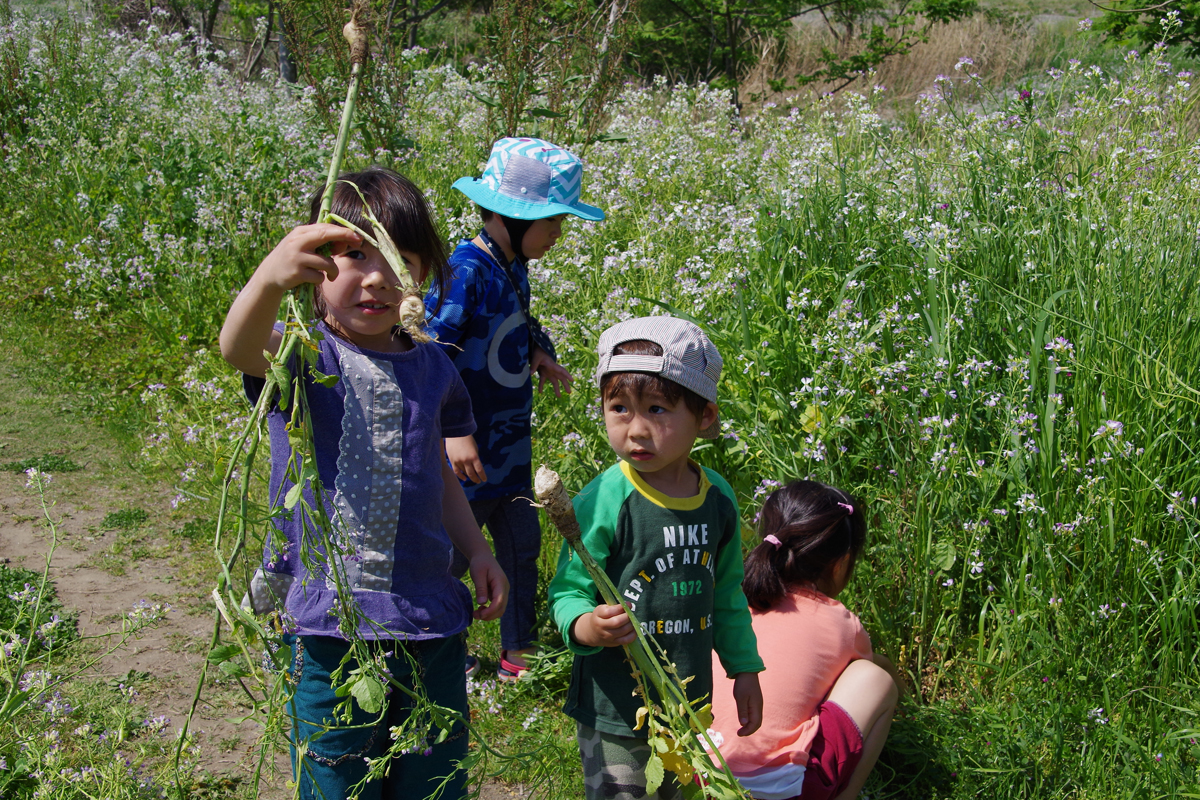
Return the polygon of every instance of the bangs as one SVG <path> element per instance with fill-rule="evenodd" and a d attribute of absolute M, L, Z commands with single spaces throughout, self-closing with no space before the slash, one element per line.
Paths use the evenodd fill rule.
<path fill-rule="evenodd" d="M 392 239 L 398 249 L 416 254 L 427 272 L 439 298 L 443 298 L 450 269 L 448 264 L 445 244 L 438 232 L 423 193 L 407 178 L 381 167 L 371 167 L 361 171 L 341 175 L 334 189 L 331 212 L 374 236 L 371 222 L 364 214 L 363 198 L 367 201 L 376 217 Z M 322 184 L 311 197 L 309 224 L 315 223 L 319 214 L 324 188 Z"/>
<path fill-rule="evenodd" d="M 684 391 L 683 387 L 656 374 L 633 372 L 618 372 L 607 375 L 602 390 L 603 399 L 607 400 L 619 394 L 626 392 L 641 400 L 646 394 L 659 394 L 669 403 L 673 405 L 678 402 Z"/>
<path fill-rule="evenodd" d="M 625 392 L 640 400 L 647 394 L 656 394 L 661 396 L 671 405 L 675 405 L 682 399 L 689 410 L 698 418 L 702 415 L 708 404 L 706 400 L 694 392 L 672 381 L 652 373 L 628 372 L 614 372 L 605 376 L 602 382 L 601 391 L 602 400 L 607 401 L 613 397 Z"/>

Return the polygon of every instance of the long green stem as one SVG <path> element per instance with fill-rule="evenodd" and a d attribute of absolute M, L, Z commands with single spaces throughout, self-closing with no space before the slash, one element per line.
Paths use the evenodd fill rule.
<path fill-rule="evenodd" d="M 340 122 L 339 129 L 329 167 L 322 202 L 318 216 L 318 222 L 327 222 L 332 206 L 333 192 L 343 162 L 353 118 L 360 83 L 362 63 L 353 63 L 350 80 Z"/>

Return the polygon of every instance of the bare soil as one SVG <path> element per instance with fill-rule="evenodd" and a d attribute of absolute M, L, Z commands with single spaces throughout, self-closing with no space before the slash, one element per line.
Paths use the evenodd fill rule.
<path fill-rule="evenodd" d="M 212 608 L 206 542 L 189 543 L 170 533 L 187 519 L 172 513 L 169 500 L 174 490 L 147 479 L 132 465 L 128 450 L 96 424 L 79 418 L 64 400 L 39 393 L 18 380 L 11 370 L 0 367 L 0 465 L 49 455 L 67 458 L 83 468 L 74 472 L 53 472 L 46 492 L 58 539 L 49 569 L 62 606 L 77 612 L 80 635 L 87 637 L 120 631 L 122 617 L 140 601 L 168 603 L 172 608 L 163 623 L 106 655 L 116 638 L 87 643 L 100 658 L 84 680 L 127 680 L 139 690 L 138 702 L 148 717 L 166 715 L 171 721 L 165 736 L 181 727 L 187 715 L 212 631 Z M 191 728 L 200 747 L 199 769 L 236 786 L 250 777 L 249 759 L 261 730 L 253 721 L 237 722 L 250 712 L 243 694 L 229 686 L 207 686 Z M 24 473 L 0 471 L 0 558 L 5 564 L 42 572 L 51 546 L 51 535 L 37 491 L 27 487 Z M 122 530 L 103 523 L 109 514 L 138 508 L 149 514 L 145 522 Z M 263 786 L 262 798 L 281 793 L 286 775 Z"/>
<path fill-rule="evenodd" d="M 69 401 L 29 388 L 9 366 L 0 364 L 0 466 L 31 458 L 59 455 L 83 468 L 73 472 L 53 472 L 47 494 L 58 543 L 50 564 L 50 575 L 62 606 L 77 613 L 81 636 L 98 636 L 120 630 L 122 617 L 140 601 L 169 604 L 172 609 L 163 623 L 106 655 L 102 638 L 92 652 L 100 657 L 85 681 L 129 681 L 139 689 L 139 705 L 148 717 L 164 715 L 171 719 L 165 737 L 180 729 L 187 715 L 212 633 L 213 560 L 206 540 L 190 542 L 178 532 L 191 516 L 170 507 L 175 488 L 150 479 L 137 468 L 130 447 L 72 408 Z M 250 706 L 235 685 L 206 685 L 192 728 L 200 749 L 199 768 L 213 782 L 227 784 L 232 794 L 246 796 L 261 728 L 252 720 L 238 721 L 250 714 Z M 43 570 L 53 541 L 36 491 L 26 487 L 27 476 L 20 472 L 0 471 L 0 562 L 38 572 Z M 287 756 L 281 753 L 275 758 L 276 776 L 263 782 L 257 796 L 266 800 L 291 796 L 284 785 L 289 777 Z M 513 800 L 530 796 L 527 788 L 489 780 L 481 789 L 480 800 Z M 144 509 L 149 519 L 129 530 L 104 525 L 112 512 Z"/>

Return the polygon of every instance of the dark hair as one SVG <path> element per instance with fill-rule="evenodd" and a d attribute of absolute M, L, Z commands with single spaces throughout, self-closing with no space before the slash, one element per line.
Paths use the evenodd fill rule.
<path fill-rule="evenodd" d="M 485 226 L 495 217 L 500 220 L 508 235 L 510 248 L 516 256 L 520 257 L 523 262 L 528 260 L 523 251 L 523 239 L 525 235 L 537 220 L 531 219 L 517 219 L 494 212 L 482 206 L 477 206 L 481 219 Z"/>
<path fill-rule="evenodd" d="M 652 373 L 632 372 L 610 372 L 603 377 L 600 384 L 601 400 L 605 401 L 618 394 L 626 391 L 639 399 L 648 392 L 661 394 L 669 403 L 675 404 L 682 398 L 689 410 L 699 419 L 710 402 L 693 391 L 675 382 Z M 614 348 L 613 353 L 620 355 L 636 355 L 663 356 L 663 351 L 660 345 L 647 340 L 632 340 L 619 344 Z"/>
<path fill-rule="evenodd" d="M 780 541 L 780 546 L 764 541 L 754 548 L 746 560 L 743 590 L 751 607 L 764 612 L 783 599 L 791 586 L 816 583 L 844 555 L 851 553 L 851 571 L 865 544 L 866 530 L 865 516 L 859 502 L 845 491 L 815 481 L 799 480 L 779 488 L 767 498 L 760 513 L 759 532 L 763 538 L 772 535 Z"/>
<path fill-rule="evenodd" d="M 428 271 L 432 286 L 439 299 L 444 297 L 451 270 L 447 259 L 446 246 L 438 231 L 422 191 L 406 177 L 378 165 L 363 170 L 340 175 L 333 194 L 332 212 L 374 236 L 371 223 L 363 214 L 363 198 L 365 198 L 375 216 L 387 231 L 397 248 L 417 254 Z M 311 196 L 309 225 L 315 223 L 319 215 L 324 188 L 322 183 Z M 321 292 L 316 291 L 314 304 L 317 315 L 324 318 L 326 310 Z M 351 183 L 358 187 L 362 197 L 357 193 Z"/>

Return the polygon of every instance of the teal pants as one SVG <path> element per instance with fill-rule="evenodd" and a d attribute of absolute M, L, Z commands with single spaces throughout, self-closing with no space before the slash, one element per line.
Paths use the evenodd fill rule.
<path fill-rule="evenodd" d="M 453 776 L 438 797 L 450 800 L 465 798 L 466 773 L 456 767 L 468 752 L 467 728 L 458 722 L 445 741 L 393 759 L 387 777 L 358 787 L 368 772 L 366 760 L 380 757 L 391 747 L 390 729 L 403 723 L 412 711 L 409 697 L 398 689 L 391 690 L 383 718 L 368 714 L 355 704 L 351 723 L 343 725 L 335 722 L 333 710 L 343 699 L 334 695 L 329 674 L 337 669 L 350 647 L 344 640 L 330 637 L 286 637 L 285 642 L 293 648 L 292 680 L 295 692 L 288 709 L 292 717 L 292 761 L 302 800 L 344 800 L 353 796 L 366 800 L 417 800 L 434 796 L 446 777 Z M 465 648 L 462 636 L 409 643 L 379 642 L 372 645 L 387 651 L 386 666 L 396 680 L 410 687 L 419 679 L 432 703 L 460 711 L 465 718 L 468 713 L 464 668 Z M 308 739 L 308 749 L 298 765 L 296 743 Z M 356 664 L 342 670 L 348 676 Z"/>

